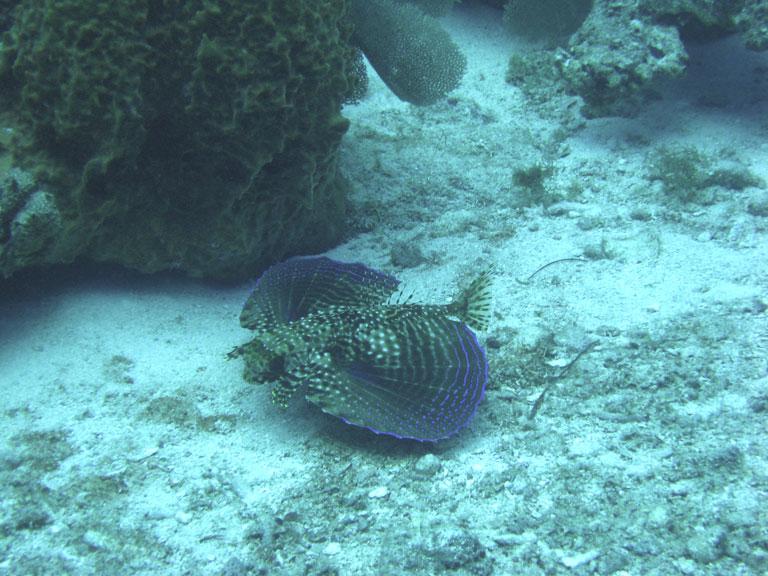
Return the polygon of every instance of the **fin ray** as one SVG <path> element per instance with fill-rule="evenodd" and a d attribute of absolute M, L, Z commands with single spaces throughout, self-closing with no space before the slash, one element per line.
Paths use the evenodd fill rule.
<path fill-rule="evenodd" d="M 447 319 L 428 318 L 423 322 L 410 321 L 409 339 L 402 340 L 399 351 L 400 365 L 390 361 L 373 361 L 363 354 L 334 366 L 322 384 L 310 383 L 307 400 L 319 406 L 322 410 L 351 424 L 367 428 L 379 433 L 425 441 L 434 441 L 449 437 L 468 424 L 483 397 L 487 376 L 487 363 L 484 352 L 472 331 L 462 323 Z M 402 333 L 403 324 L 396 331 Z"/>
<path fill-rule="evenodd" d="M 378 305 L 384 303 L 397 288 L 399 281 L 391 276 L 374 270 L 360 263 L 343 263 L 324 257 L 296 257 L 272 266 L 259 278 L 240 315 L 240 322 L 243 327 L 259 332 L 267 331 L 276 325 L 295 321 L 318 309 L 333 306 L 355 306 Z"/>
<path fill-rule="evenodd" d="M 493 268 L 488 268 L 472 281 L 469 285 L 448 307 L 449 313 L 454 315 L 471 327 L 480 331 L 486 331 L 490 322 L 491 304 L 491 288 Z"/>

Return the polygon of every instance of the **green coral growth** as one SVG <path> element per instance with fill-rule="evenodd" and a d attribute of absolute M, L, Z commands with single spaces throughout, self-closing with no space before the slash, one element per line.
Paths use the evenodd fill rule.
<path fill-rule="evenodd" d="M 562 92 L 561 79 L 556 67 L 555 53 L 550 50 L 528 50 L 521 53 L 514 53 L 510 56 L 505 77 L 506 82 L 516 86 L 522 90 L 526 97 L 539 104 L 545 104 L 554 101 L 553 96 Z"/>
<path fill-rule="evenodd" d="M 662 147 L 652 152 L 647 161 L 649 179 L 660 181 L 666 196 L 684 203 L 691 202 L 706 204 L 714 202 L 717 188 L 734 191 L 740 191 L 751 187 L 758 188 L 764 186 L 763 180 L 754 174 L 747 168 L 735 162 L 714 166 L 713 159 L 691 146 L 680 146 L 676 147 Z"/>
<path fill-rule="evenodd" d="M 554 173 L 554 168 L 551 164 L 543 163 L 535 163 L 527 166 L 515 169 L 512 176 L 512 180 L 517 197 L 517 204 L 521 206 L 529 206 L 538 205 L 549 206 L 559 199 L 557 195 L 547 186 L 547 182 Z"/>
<path fill-rule="evenodd" d="M 691 202 L 702 198 L 703 191 L 707 185 L 709 162 L 708 158 L 694 147 L 687 146 L 683 147 L 661 147 L 653 152 L 648 161 L 648 172 L 650 179 L 660 181 L 666 195 L 681 202 Z"/>
<path fill-rule="evenodd" d="M 731 190 L 740 191 L 752 187 L 758 188 L 764 186 L 764 181 L 746 168 L 740 167 L 721 167 L 714 170 L 708 177 L 708 184 L 711 186 L 719 186 Z"/>
<path fill-rule="evenodd" d="M 44 473 L 56 470 L 65 459 L 76 453 L 76 449 L 70 441 L 70 433 L 63 429 L 52 429 L 48 430 L 35 430 L 15 435 L 11 439 L 11 445 L 20 449 L 23 463 L 30 469 Z"/>
<path fill-rule="evenodd" d="M 341 102 L 360 93 L 360 57 L 349 43 L 351 29 L 345 0 L 264 0 L 255 5 L 237 0 L 191 0 L 184 2 L 133 0 L 20 0 L 13 13 L 13 22 L 0 47 L 0 105 L 15 136 L 11 145 L 16 164 L 33 172 L 54 197 L 53 212 L 61 215 L 61 225 L 42 260 L 69 261 L 79 257 L 120 263 L 146 271 L 179 268 L 195 275 L 226 277 L 248 276 L 287 253 L 327 247 L 339 238 L 343 228 L 345 187 L 337 168 L 337 147 L 349 124 L 340 114 Z M 6 275 L 27 263 L 20 261 L 1 270 Z"/>

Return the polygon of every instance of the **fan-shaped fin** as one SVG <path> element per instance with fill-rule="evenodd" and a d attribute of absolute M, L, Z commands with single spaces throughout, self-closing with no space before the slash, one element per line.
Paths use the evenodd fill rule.
<path fill-rule="evenodd" d="M 310 379 L 307 399 L 325 411 L 351 424 L 368 428 L 375 432 L 402 438 L 433 441 L 451 436 L 469 423 L 483 395 L 487 378 L 487 363 L 484 352 L 472 331 L 463 323 L 441 317 L 422 317 L 417 314 L 400 314 L 370 328 L 365 324 L 352 345 L 336 353 L 331 369 Z"/>
<path fill-rule="evenodd" d="M 263 273 L 246 303 L 240 317 L 240 322 L 243 327 L 259 331 L 269 330 L 277 324 L 292 322 L 320 308 L 334 306 L 355 306 L 378 305 L 384 303 L 397 288 L 399 281 L 391 276 L 371 269 L 360 263 L 344 263 L 324 257 L 296 257 L 275 265 Z"/>

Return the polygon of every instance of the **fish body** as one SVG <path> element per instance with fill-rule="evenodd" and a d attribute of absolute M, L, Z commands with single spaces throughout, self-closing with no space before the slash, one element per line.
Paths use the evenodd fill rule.
<path fill-rule="evenodd" d="M 294 258 L 268 269 L 257 283 L 241 314 L 241 325 L 254 331 L 254 338 L 231 354 L 244 357 L 246 379 L 258 382 L 273 381 L 272 398 L 275 403 L 284 407 L 297 390 L 305 388 L 305 398 L 326 412 L 351 424 L 396 437 L 432 441 L 449 437 L 468 424 L 483 397 L 487 378 L 486 356 L 468 322 L 482 328 L 487 321 L 490 299 L 488 274 L 482 275 L 450 305 L 404 304 L 388 302 L 400 283 L 390 276 L 360 265 L 319 258 Z"/>

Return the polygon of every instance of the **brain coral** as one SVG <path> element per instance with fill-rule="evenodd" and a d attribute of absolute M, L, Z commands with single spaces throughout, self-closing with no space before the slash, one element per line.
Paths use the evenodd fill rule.
<path fill-rule="evenodd" d="M 340 115 L 341 104 L 354 88 L 355 51 L 348 45 L 347 0 L 161 0 L 21 0 L 0 49 L 0 102 L 5 124 L 15 129 L 12 147 L 16 164 L 34 172 L 54 201 L 59 232 L 42 246 L 37 262 L 69 261 L 79 257 L 120 263 L 146 271 L 179 268 L 195 275 L 230 277 L 248 275 L 287 253 L 320 249 L 339 238 L 343 212 L 344 185 L 337 171 L 336 149 L 348 123 Z M 16 267 L 12 237 L 0 239 L 4 251 L 0 272 L 8 276 Z"/>

